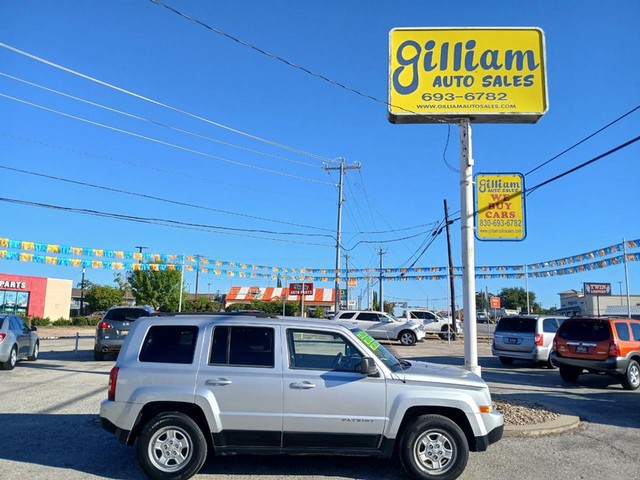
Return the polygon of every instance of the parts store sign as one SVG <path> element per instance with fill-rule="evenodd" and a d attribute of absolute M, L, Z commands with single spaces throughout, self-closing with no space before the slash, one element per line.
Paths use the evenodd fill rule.
<path fill-rule="evenodd" d="M 496 174 L 484 173 L 475 175 L 476 237 L 480 240 L 523 240 L 526 235 L 524 184 L 524 176 L 519 173 L 504 173 Z"/>
<path fill-rule="evenodd" d="M 536 28 L 396 28 L 390 31 L 389 50 L 389 102 L 388 119 L 393 123 L 437 123 L 467 118 L 476 123 L 536 123 L 548 109 L 544 38 L 543 30 Z"/>

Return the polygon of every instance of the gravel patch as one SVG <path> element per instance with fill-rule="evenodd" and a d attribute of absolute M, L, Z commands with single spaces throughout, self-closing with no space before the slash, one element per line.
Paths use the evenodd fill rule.
<path fill-rule="evenodd" d="M 548 409 L 534 402 L 523 400 L 507 399 L 497 399 L 493 398 L 493 406 L 503 414 L 505 425 L 527 425 L 545 423 L 557 419 L 560 415 L 556 412 Z"/>

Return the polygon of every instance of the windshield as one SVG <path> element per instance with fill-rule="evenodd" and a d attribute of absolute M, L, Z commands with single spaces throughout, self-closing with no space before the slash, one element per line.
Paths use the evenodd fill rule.
<path fill-rule="evenodd" d="M 394 371 L 403 369 L 399 360 L 376 340 L 365 331 L 358 328 L 353 328 L 351 330 L 359 340 L 366 350 L 372 353 L 377 358 L 383 362 L 390 370 Z"/>

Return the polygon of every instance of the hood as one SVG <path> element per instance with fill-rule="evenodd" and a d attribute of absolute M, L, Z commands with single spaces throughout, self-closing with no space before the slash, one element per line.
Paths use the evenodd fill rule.
<path fill-rule="evenodd" d="M 421 382 L 443 384 L 454 386 L 468 386 L 482 389 L 487 388 L 487 384 L 481 377 L 466 369 L 460 366 L 442 365 L 433 363 L 411 360 L 404 360 L 412 364 L 408 367 L 404 368 L 403 372 L 397 371 L 397 375 L 403 375 L 406 382 Z"/>

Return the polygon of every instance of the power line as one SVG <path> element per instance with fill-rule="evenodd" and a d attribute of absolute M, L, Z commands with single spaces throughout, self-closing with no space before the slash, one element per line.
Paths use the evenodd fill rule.
<path fill-rule="evenodd" d="M 330 161 L 330 158 L 315 154 L 261 137 L 243 131 L 206 118 L 201 116 L 144 96 L 109 83 L 71 69 L 8 45 L 0 41 L 0 47 L 7 49 L 13 52 L 82 78 L 136 98 L 190 117 L 206 123 L 246 137 L 258 141 L 266 143 L 272 146 L 290 151 L 322 161 Z"/>
<path fill-rule="evenodd" d="M 1 72 L 1 76 L 68 98 L 80 102 L 96 107 L 134 119 L 142 121 L 168 129 L 222 145 L 242 150 L 248 152 L 300 165 L 316 168 L 321 168 L 323 166 L 295 160 L 252 149 L 203 135 L 153 120 L 94 102 L 54 89 L 32 82 Z"/>
<path fill-rule="evenodd" d="M 525 176 L 530 174 L 553 161 L 571 150 L 595 136 L 629 115 L 639 109 L 640 109 L 640 104 L 632 109 L 609 123 L 586 137 L 574 144 L 558 154 L 534 168 L 525 174 Z"/>
<path fill-rule="evenodd" d="M 362 97 L 387 106 L 391 106 L 416 115 L 441 123 L 447 123 L 447 121 L 438 117 L 429 116 L 418 112 L 414 112 L 405 108 L 393 105 L 384 100 L 362 92 L 354 88 L 348 86 L 338 81 L 332 79 L 286 59 L 276 54 L 272 53 L 240 39 L 189 15 L 171 7 L 158 0 L 149 0 L 152 2 L 176 14 L 234 42 L 253 50 L 261 54 L 307 74 Z"/>
<path fill-rule="evenodd" d="M 3 169 L 20 173 L 83 186 L 133 196 L 183 206 L 232 215 L 253 219 L 294 226 L 324 231 L 333 232 L 332 229 L 318 227 L 268 218 L 208 207 L 175 200 L 134 192 L 114 188 L 65 178 L 61 177 L 43 174 L 0 164 L 0 169 Z"/>
<path fill-rule="evenodd" d="M 247 235 L 247 233 L 257 233 L 275 235 L 294 236 L 335 238 L 331 235 L 327 234 L 317 234 L 293 232 L 280 232 L 258 229 L 249 229 L 230 227 L 211 225 L 180 221 L 168 219 L 144 217 L 121 214 L 96 210 L 62 206 L 22 200 L 0 197 L 0 202 L 3 202 L 33 207 L 44 208 L 71 213 L 83 214 L 93 216 L 104 217 L 141 223 L 145 223 L 208 231 L 214 230 L 215 233 L 255 238 L 276 241 L 288 241 L 291 243 L 303 243 L 307 245 L 313 245 L 327 247 L 332 245 L 327 244 L 313 243 L 258 236 Z"/>
<path fill-rule="evenodd" d="M 527 190 L 527 195 L 534 192 L 537 189 L 561 178 L 587 166 L 631 145 L 640 140 L 640 135 L 631 140 L 612 149 L 604 153 L 573 168 L 551 178 Z"/>
<path fill-rule="evenodd" d="M 96 126 L 142 139 L 187 152 L 239 166 L 257 170 L 272 174 L 325 185 L 331 185 L 330 183 L 322 181 L 278 171 L 229 159 L 176 144 L 115 127 L 97 122 L 81 117 L 37 104 L 5 94 L 0 93 L 0 96 L 8 99 L 53 113 L 77 120 Z"/>
<path fill-rule="evenodd" d="M 8 133 L 0 131 L 0 135 L 10 138 L 32 143 L 49 148 L 53 148 L 58 150 L 88 157 L 96 159 L 119 163 L 128 167 L 141 168 L 145 170 L 171 175 L 172 177 L 179 176 L 191 180 L 200 181 L 204 181 L 208 183 L 227 186 L 242 189 L 249 189 L 253 191 L 259 188 L 267 193 L 280 195 L 282 191 L 276 190 L 266 189 L 261 185 L 253 185 L 249 186 L 241 184 L 235 184 L 228 182 L 219 181 L 201 176 L 190 175 L 183 171 L 177 171 L 158 168 L 156 165 L 149 165 L 121 160 L 108 156 L 92 152 L 88 152 L 75 149 L 65 146 L 48 143 L 41 140 Z M 290 196 L 302 197 L 308 200 L 310 197 L 308 194 L 302 195 L 290 192 Z"/>

